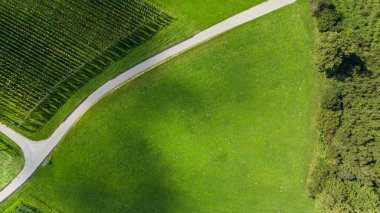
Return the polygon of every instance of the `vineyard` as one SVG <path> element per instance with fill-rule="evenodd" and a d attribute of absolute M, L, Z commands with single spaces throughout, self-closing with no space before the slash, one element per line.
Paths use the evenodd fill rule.
<path fill-rule="evenodd" d="M 44 125 L 81 86 L 100 73 L 108 66 L 125 55 L 134 48 L 146 41 L 171 22 L 172 18 L 161 11 L 153 5 L 140 0 L 106 0 L 102 1 L 90 0 L 76 1 L 72 0 L 64 1 L 58 0 L 46 1 L 22 0 L 0 1 L 0 121 L 28 132 L 35 132 Z"/>
<path fill-rule="evenodd" d="M 40 199 L 30 196 L 24 196 L 26 197 L 14 203 L 10 206 L 2 210 L 6 213 L 32 213 L 51 212 L 62 212 L 58 210 L 53 208 Z"/>
<path fill-rule="evenodd" d="M 0 190 L 6 185 L 21 171 L 23 164 L 23 158 L 21 152 L 17 146 L 9 140 L 4 137 L 0 135 Z"/>

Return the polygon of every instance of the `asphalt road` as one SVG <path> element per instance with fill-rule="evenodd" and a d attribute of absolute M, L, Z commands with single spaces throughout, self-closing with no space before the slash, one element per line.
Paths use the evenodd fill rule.
<path fill-rule="evenodd" d="M 0 203 L 4 201 L 26 182 L 34 173 L 46 158 L 53 150 L 74 124 L 96 103 L 107 95 L 111 91 L 121 86 L 126 82 L 161 64 L 177 55 L 190 49 L 227 31 L 283 7 L 296 1 L 297 0 L 270 0 L 253 7 L 211 27 L 180 43 L 138 64 L 130 69 L 125 71 L 115 78 L 107 82 L 93 93 L 73 111 L 70 115 L 55 131 L 48 139 L 41 141 L 33 141 L 25 137 L 6 126 L 0 123 L 0 132 L 7 136 L 20 146 L 24 154 L 25 164 L 23 169 L 19 175 L 8 185 L 0 192 Z"/>

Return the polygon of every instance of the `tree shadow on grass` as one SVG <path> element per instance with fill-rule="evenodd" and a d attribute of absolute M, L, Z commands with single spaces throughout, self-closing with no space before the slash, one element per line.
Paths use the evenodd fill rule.
<path fill-rule="evenodd" d="M 174 183 L 170 164 L 164 161 L 161 152 L 149 138 L 151 131 L 145 128 L 148 123 L 161 118 L 161 116 L 153 117 L 141 111 L 143 107 L 148 106 L 146 110 L 150 110 L 156 114 L 167 113 L 174 108 L 178 110 L 192 110 L 192 103 L 197 102 L 197 96 L 192 89 L 186 87 L 175 81 L 168 81 L 158 90 L 159 94 L 166 93 L 162 96 L 158 95 L 153 98 L 151 90 L 141 95 L 147 98 L 140 97 L 125 110 L 131 111 L 138 109 L 136 113 L 138 116 L 132 118 L 130 113 L 123 113 L 123 107 L 112 107 L 117 102 L 124 104 L 123 100 L 112 98 L 105 106 L 110 113 L 103 114 L 96 118 L 102 123 L 113 121 L 111 125 L 102 125 L 94 131 L 87 130 L 91 125 L 81 122 L 75 127 L 81 129 L 87 136 L 85 140 L 80 141 L 81 145 L 75 144 L 80 142 L 67 143 L 69 139 L 75 139 L 71 134 L 60 144 L 59 151 L 55 153 L 57 161 L 55 162 L 59 167 L 45 167 L 45 177 L 40 180 L 52 180 L 44 189 L 32 189 L 32 195 L 45 201 L 60 210 L 69 212 L 73 211 L 78 212 L 171 212 L 177 209 L 186 200 L 185 195 Z M 125 125 L 129 122 L 137 123 L 137 125 Z M 128 119 L 116 119 L 127 115 Z M 73 152 L 72 146 L 80 146 Z M 66 161 L 62 155 L 72 159 Z M 103 110 L 96 107 L 96 111 Z M 89 128 L 99 127 L 95 125 Z M 131 100 L 126 99 L 127 103 Z"/>
<path fill-rule="evenodd" d="M 136 133 L 126 133 L 122 140 L 118 136 L 110 140 L 121 145 L 116 146 L 117 150 L 112 150 L 115 154 L 113 159 L 106 155 L 104 157 L 104 165 L 99 165 L 99 169 L 106 170 L 95 176 L 84 174 L 83 179 L 80 177 L 70 185 L 70 194 L 75 197 L 70 198 L 80 203 L 83 208 L 83 212 L 90 210 L 95 210 L 98 212 L 170 212 L 178 204 L 177 197 L 178 192 L 172 183 L 169 168 L 162 159 L 160 152 L 151 147 L 151 143 L 145 139 L 143 133 L 140 132 Z M 113 164 L 113 169 L 107 169 L 107 164 Z M 97 155 L 102 155 L 102 153 L 97 153 Z"/>
<path fill-rule="evenodd" d="M 170 212 L 177 203 L 177 196 L 178 192 L 171 180 L 171 174 L 170 169 L 167 164 L 163 161 L 159 150 L 152 148 L 150 142 L 143 137 L 138 133 L 134 135 L 128 135 L 127 147 L 127 158 L 125 162 L 121 162 L 120 167 L 132 177 L 135 182 L 132 189 L 131 198 L 127 205 L 128 212 Z"/>
<path fill-rule="evenodd" d="M 138 103 L 151 109 L 155 112 L 164 113 L 173 110 L 183 110 L 187 111 L 191 113 L 197 113 L 201 110 L 204 105 L 204 98 L 202 92 L 205 91 L 200 91 L 196 88 L 192 87 L 191 83 L 182 82 L 182 79 L 179 80 L 175 79 L 165 79 L 163 82 L 160 78 L 156 84 L 152 85 L 152 88 L 147 91 L 142 93 L 139 97 Z"/>

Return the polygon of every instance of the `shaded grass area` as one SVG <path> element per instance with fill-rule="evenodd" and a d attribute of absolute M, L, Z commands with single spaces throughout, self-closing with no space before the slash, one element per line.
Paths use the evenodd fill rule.
<path fill-rule="evenodd" d="M 24 163 L 24 161 L 22 153 L 19 147 L 6 137 L 4 135 L 0 134 L 0 190 L 8 184 L 19 174 L 23 167 Z"/>
<path fill-rule="evenodd" d="M 73 95 L 56 113 L 46 124 L 37 131 L 33 133 L 28 132 L 21 129 L 15 129 L 30 138 L 37 140 L 46 139 L 58 126 L 66 117 L 81 101 L 107 81 L 141 61 L 183 40 L 208 27 L 233 15 L 264 1 L 264 0 L 239 1 L 233 0 L 219 1 L 221 0 L 211 0 L 206 3 L 200 0 L 188 1 L 156 0 L 151 2 L 155 5 L 159 5 L 160 8 L 166 8 L 165 12 L 176 19 L 167 27 L 159 31 L 153 38 L 137 47 L 121 59 L 113 63 L 101 73 L 81 87 L 78 92 Z"/>
<path fill-rule="evenodd" d="M 314 26 L 307 8 L 307 0 L 301 1 L 282 9 L 225 34 L 170 61 L 142 76 L 105 98 L 87 113 L 65 138 L 54 153 L 51 165 L 40 169 L 32 179 L 14 196 L 4 204 L 2 209 L 26 197 L 35 197 L 64 212 L 259 212 L 314 212 L 313 201 L 307 197 L 305 187 L 308 167 L 313 149 L 315 132 L 312 123 L 312 116 L 314 112 L 316 91 L 315 74 L 312 63 L 314 36 Z"/>

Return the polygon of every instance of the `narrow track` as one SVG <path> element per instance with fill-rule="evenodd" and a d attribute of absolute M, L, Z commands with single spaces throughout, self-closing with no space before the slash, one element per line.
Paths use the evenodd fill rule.
<path fill-rule="evenodd" d="M 174 46 L 148 59 L 125 71 L 115 78 L 109 81 L 102 86 L 85 99 L 60 125 L 48 139 L 40 141 L 34 141 L 29 139 L 0 123 L 0 131 L 19 145 L 24 154 L 25 164 L 23 169 L 19 175 L 8 185 L 0 192 L 0 203 L 8 198 L 30 178 L 42 163 L 46 157 L 50 154 L 75 123 L 96 103 L 103 98 L 113 90 L 121 86 L 126 82 L 161 64 L 183 52 L 188 50 L 223 33 L 271 12 L 295 2 L 297 0 L 270 0 L 253 7 L 217 24 Z"/>

